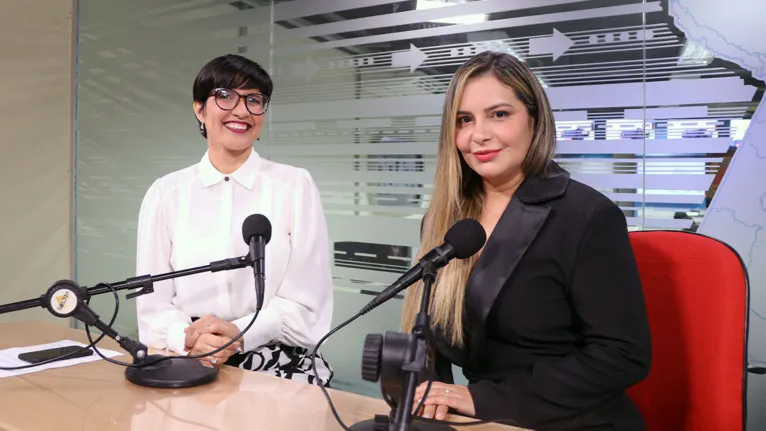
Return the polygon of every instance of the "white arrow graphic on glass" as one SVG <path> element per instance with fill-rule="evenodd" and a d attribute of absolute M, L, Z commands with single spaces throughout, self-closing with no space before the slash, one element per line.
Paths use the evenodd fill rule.
<path fill-rule="evenodd" d="M 574 42 L 568 37 L 554 28 L 552 36 L 529 39 L 529 55 L 543 55 L 552 54 L 552 60 L 555 61 L 569 49 L 574 45 Z"/>
<path fill-rule="evenodd" d="M 293 76 L 298 77 L 305 77 L 306 81 L 310 80 L 313 76 L 319 69 L 319 67 L 314 61 L 307 57 L 304 62 L 296 63 L 293 64 L 291 70 Z"/>
<path fill-rule="evenodd" d="M 427 58 L 427 55 L 421 50 L 412 44 L 410 44 L 410 49 L 407 51 L 392 53 L 391 57 L 392 59 L 392 67 L 409 67 L 411 72 L 418 68 Z"/>

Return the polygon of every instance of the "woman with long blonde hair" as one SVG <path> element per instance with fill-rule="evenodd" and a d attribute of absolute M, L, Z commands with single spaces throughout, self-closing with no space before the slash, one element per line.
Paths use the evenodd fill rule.
<path fill-rule="evenodd" d="M 574 179 L 553 161 L 556 142 L 554 118 L 545 91 L 535 76 L 522 62 L 507 54 L 487 51 L 470 59 L 454 74 L 445 97 L 433 196 L 422 227 L 421 254 L 441 244 L 446 231 L 461 218 L 476 218 L 486 230 L 488 239 L 481 252 L 469 259 L 455 260 L 440 270 L 432 295 L 430 312 L 437 378 L 427 395 L 421 415 L 442 420 L 448 411 L 489 420 L 512 420 L 522 426 L 537 429 L 645 429 L 643 418 L 624 390 L 647 377 L 651 361 L 651 344 L 640 279 L 627 233 L 626 219 L 618 206 L 602 194 Z M 422 284 L 411 286 L 404 300 L 402 327 L 410 331 L 419 306 Z M 452 384 L 451 363 L 460 366 L 469 383 L 465 386 Z M 418 387 L 416 401 L 425 395 L 425 382 Z"/>

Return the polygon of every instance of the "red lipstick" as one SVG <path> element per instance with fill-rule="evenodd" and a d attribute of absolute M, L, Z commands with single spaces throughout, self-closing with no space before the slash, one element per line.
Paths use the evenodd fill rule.
<path fill-rule="evenodd" d="M 492 160 L 499 154 L 501 150 L 483 150 L 477 151 L 472 153 L 477 160 L 481 162 L 487 162 Z"/>

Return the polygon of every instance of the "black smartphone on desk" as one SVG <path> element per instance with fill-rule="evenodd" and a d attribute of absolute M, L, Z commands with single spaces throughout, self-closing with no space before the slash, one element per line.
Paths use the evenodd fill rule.
<path fill-rule="evenodd" d="M 53 359 L 66 355 L 70 355 L 60 360 L 63 360 L 85 357 L 93 355 L 93 350 L 89 348 L 85 349 L 84 346 L 64 346 L 66 347 L 61 347 L 22 353 L 18 355 L 18 358 L 23 361 L 32 364 L 36 364 Z"/>

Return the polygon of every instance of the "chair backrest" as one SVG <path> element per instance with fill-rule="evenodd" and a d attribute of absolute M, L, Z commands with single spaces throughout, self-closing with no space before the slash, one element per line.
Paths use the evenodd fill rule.
<path fill-rule="evenodd" d="M 647 379 L 629 389 L 628 393 L 644 415 L 649 430 L 699 431 L 712 430 L 744 430 L 745 410 L 748 307 L 748 281 L 746 269 L 738 253 L 723 242 L 699 234 L 673 231 L 637 231 L 629 234 L 638 265 L 644 292 L 652 340 L 653 358 L 651 369 Z"/>

